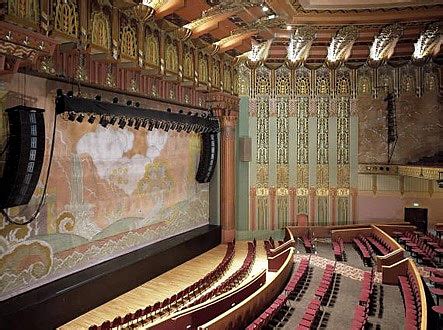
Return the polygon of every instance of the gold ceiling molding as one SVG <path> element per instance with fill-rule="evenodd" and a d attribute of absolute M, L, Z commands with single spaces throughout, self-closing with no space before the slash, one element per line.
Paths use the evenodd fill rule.
<path fill-rule="evenodd" d="M 287 59 L 287 65 L 291 68 L 295 68 L 299 66 L 304 63 L 307 59 L 309 55 L 309 51 L 316 36 L 316 32 L 315 29 L 309 26 L 299 27 L 291 36 L 288 48 Z"/>
<path fill-rule="evenodd" d="M 345 26 L 340 29 L 332 39 L 327 52 L 326 65 L 331 68 L 335 68 L 337 67 L 348 59 L 351 53 L 352 47 L 354 43 L 358 37 L 358 29 L 354 26 Z"/>
<path fill-rule="evenodd" d="M 372 67 L 377 67 L 390 59 L 394 52 L 396 44 L 403 33 L 404 29 L 403 27 L 396 23 L 385 27 L 381 30 L 380 34 L 374 37 L 374 41 L 370 49 L 370 54 L 368 60 L 368 64 Z"/>
<path fill-rule="evenodd" d="M 401 7 L 389 8 L 390 7 L 382 8 L 378 7 L 372 8 L 356 8 L 346 9 L 342 8 L 336 9 L 306 9 L 301 5 L 299 0 L 290 0 L 293 10 L 301 14 L 310 14 L 331 13 L 329 14 L 338 13 L 375 13 L 395 12 L 408 11 L 422 9 L 427 9 L 431 10 L 431 9 L 436 7 L 441 8 L 441 4 L 427 5 L 412 5 L 408 6 L 406 5 Z"/>
<path fill-rule="evenodd" d="M 225 0 L 220 2 L 218 5 L 213 6 L 202 13 L 202 17 L 211 16 L 223 11 L 241 8 L 242 9 L 261 5 L 264 2 L 261 0 Z"/>
<path fill-rule="evenodd" d="M 412 58 L 415 63 L 425 63 L 430 57 L 435 56 L 439 52 L 443 37 L 441 33 L 441 28 L 438 22 L 434 22 L 436 23 L 429 24 L 420 36 L 418 40 L 414 45 L 414 52 Z"/>

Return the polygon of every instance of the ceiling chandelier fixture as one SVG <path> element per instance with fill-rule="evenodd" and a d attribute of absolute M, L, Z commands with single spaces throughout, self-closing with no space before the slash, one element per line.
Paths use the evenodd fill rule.
<path fill-rule="evenodd" d="M 316 37 L 316 31 L 312 27 L 308 26 L 298 28 L 291 36 L 287 52 L 287 62 L 288 66 L 294 68 L 299 66 L 305 62 L 309 56 L 309 52 L 313 42 Z"/>
<path fill-rule="evenodd" d="M 339 66 L 349 58 L 354 43 L 358 37 L 358 29 L 354 26 L 345 26 L 340 29 L 332 39 L 328 49 L 327 55 L 326 64 L 330 69 L 336 68 Z"/>
<path fill-rule="evenodd" d="M 389 60 L 393 54 L 398 41 L 402 35 L 404 30 L 403 27 L 396 23 L 391 25 L 385 26 L 378 35 L 374 37 L 374 41 L 370 49 L 370 53 L 368 63 L 372 67 L 376 67 L 385 62 Z"/>
<path fill-rule="evenodd" d="M 436 56 L 440 49 L 441 44 L 443 39 L 440 26 L 438 22 L 434 22 L 436 23 L 429 24 L 420 36 L 416 43 L 414 45 L 414 51 L 412 57 L 412 61 L 419 64 L 427 62 L 432 56 Z"/>

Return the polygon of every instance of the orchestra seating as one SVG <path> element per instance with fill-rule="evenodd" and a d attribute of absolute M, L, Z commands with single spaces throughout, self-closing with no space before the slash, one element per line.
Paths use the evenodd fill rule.
<path fill-rule="evenodd" d="M 151 320 L 158 314 L 166 311 L 170 312 L 173 307 L 177 307 L 196 296 L 200 292 L 206 289 L 223 276 L 229 267 L 235 254 L 235 240 L 234 242 L 228 243 L 226 252 L 224 257 L 217 267 L 198 281 L 189 286 L 183 290 L 165 299 L 161 302 L 157 302 L 143 309 L 139 309 L 133 313 L 128 313 L 122 318 L 121 316 L 117 316 L 112 322 L 108 320 L 103 322 L 100 326 L 93 325 L 88 328 L 91 330 L 103 330 L 111 328 L 132 325 L 147 320 Z"/>
<path fill-rule="evenodd" d="M 258 317 L 246 328 L 249 329 L 256 329 L 261 328 L 266 326 L 269 322 L 280 310 L 286 303 L 289 295 L 293 293 L 294 291 L 301 283 L 306 277 L 309 267 L 309 259 L 303 258 L 300 263 L 297 271 L 293 273 L 289 281 L 284 289 L 270 306 Z"/>
<path fill-rule="evenodd" d="M 438 256 L 437 252 L 440 247 L 441 240 L 434 235 L 429 233 L 423 236 L 418 235 L 410 231 L 403 235 L 398 238 L 399 242 L 405 246 L 405 247 L 418 262 L 427 265 L 432 266 L 436 266 L 436 259 Z"/>
<path fill-rule="evenodd" d="M 320 283 L 315 293 L 315 295 L 321 303 L 322 301 L 323 303 L 324 298 L 329 295 L 332 286 L 335 273 L 335 265 L 327 264 Z"/>
<path fill-rule="evenodd" d="M 371 272 L 364 272 L 363 276 L 363 280 L 361 286 L 359 298 L 359 303 L 356 307 L 354 311 L 354 317 L 353 317 L 351 329 L 356 330 L 360 329 L 364 329 L 369 315 L 370 302 L 372 297 L 374 285 L 374 276 L 375 274 L 373 269 Z"/>
<path fill-rule="evenodd" d="M 353 241 L 357 250 L 359 253 L 365 265 L 371 265 L 372 255 L 370 248 L 367 245 L 365 240 L 363 236 L 359 236 L 355 238 L 354 237 Z"/>
<path fill-rule="evenodd" d="M 309 304 L 306 309 L 301 321 L 299 323 L 297 330 L 310 329 L 311 329 L 317 320 L 317 318 L 319 314 L 321 304 L 319 300 L 315 299 L 313 299 Z"/>
<path fill-rule="evenodd" d="M 421 321 L 422 305 L 421 296 L 419 292 L 419 285 L 417 282 L 416 276 L 415 278 L 412 273 L 408 268 L 406 276 L 399 276 L 400 287 L 404 302 L 405 314 L 405 329 L 415 329 L 420 327 Z"/>
<path fill-rule="evenodd" d="M 384 241 L 384 240 L 377 236 L 372 234 L 373 235 L 370 235 L 366 236 L 366 238 L 372 246 L 374 246 L 381 254 L 382 255 L 386 255 L 392 252 L 392 248 L 388 245 L 388 243 Z"/>
<path fill-rule="evenodd" d="M 332 248 L 334 253 L 335 259 L 340 261 L 344 260 L 344 254 L 345 252 L 344 247 L 344 243 L 342 238 L 338 238 L 334 240 L 332 240 Z"/>
<path fill-rule="evenodd" d="M 233 274 L 227 279 L 217 286 L 217 287 L 203 295 L 190 304 L 190 306 L 194 306 L 204 302 L 212 298 L 230 290 L 239 284 L 250 272 L 252 268 L 255 259 L 256 253 L 256 246 L 254 243 L 248 242 L 248 250 L 247 255 L 243 262 L 242 266 Z"/>

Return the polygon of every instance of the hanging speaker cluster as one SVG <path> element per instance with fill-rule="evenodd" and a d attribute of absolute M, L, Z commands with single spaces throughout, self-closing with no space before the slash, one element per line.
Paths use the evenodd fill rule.
<path fill-rule="evenodd" d="M 200 183 L 206 183 L 211 181 L 216 165 L 217 161 L 218 145 L 218 139 L 216 133 L 206 133 L 202 135 L 202 145 L 199 164 L 196 176 L 196 181 Z"/>
<path fill-rule="evenodd" d="M 23 106 L 17 106 L 12 108 L 6 109 L 9 123 L 9 133 L 7 144 L 3 175 L 0 179 L 0 208 L 3 209 L 23 205 L 29 203 L 39 179 L 44 157 L 45 147 L 45 130 L 43 113 L 43 109 L 34 108 Z"/>

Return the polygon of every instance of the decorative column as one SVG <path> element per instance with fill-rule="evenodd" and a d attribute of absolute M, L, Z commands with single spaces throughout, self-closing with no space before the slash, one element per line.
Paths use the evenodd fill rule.
<path fill-rule="evenodd" d="M 295 226 L 296 224 L 297 205 L 296 204 L 296 187 L 290 187 L 289 190 L 289 225 L 291 226 Z"/>
<path fill-rule="evenodd" d="M 358 192 L 357 188 L 351 188 L 350 191 L 350 196 L 351 202 L 350 200 L 351 206 L 351 223 L 353 224 L 358 223 L 357 214 L 357 204 Z"/>
<path fill-rule="evenodd" d="M 254 187 L 250 187 L 249 194 L 250 195 L 249 202 L 249 229 L 252 231 L 256 230 L 257 228 L 256 212 L 257 206 L 256 197 L 257 193 L 255 185 Z"/>
<path fill-rule="evenodd" d="M 221 92 L 216 92 L 208 95 L 207 103 L 217 117 L 219 118 L 221 127 L 220 152 L 220 214 L 222 233 L 222 242 L 225 243 L 232 241 L 235 237 L 235 179 L 236 175 L 235 170 L 235 128 L 238 117 L 238 112 L 239 102 L 238 98 L 232 95 Z"/>
<path fill-rule="evenodd" d="M 336 204 L 337 190 L 335 187 L 331 187 L 329 190 L 330 202 L 331 207 L 330 214 L 331 223 L 332 225 L 336 225 L 337 224 L 336 215 Z"/>
<path fill-rule="evenodd" d="M 276 221 L 275 217 L 276 213 L 276 188 L 273 186 L 272 185 L 269 189 L 269 197 L 270 205 L 269 209 L 270 215 L 270 230 L 275 230 L 276 228 Z"/>
<path fill-rule="evenodd" d="M 315 204 L 316 191 L 315 187 L 310 187 L 309 190 L 309 217 L 308 221 L 309 225 L 314 226 L 316 225 L 316 202 Z"/>

